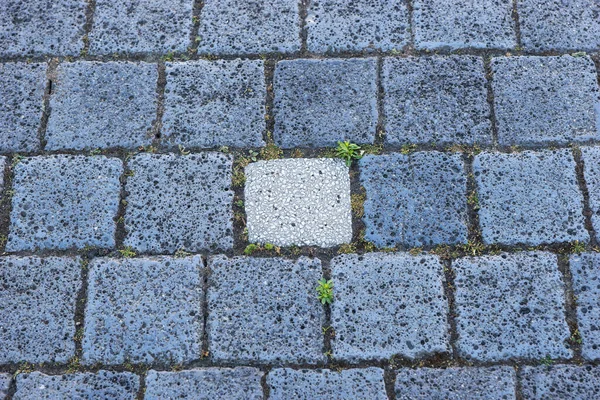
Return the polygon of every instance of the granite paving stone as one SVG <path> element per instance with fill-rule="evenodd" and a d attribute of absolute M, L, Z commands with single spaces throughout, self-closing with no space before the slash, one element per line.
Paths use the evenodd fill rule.
<path fill-rule="evenodd" d="M 522 391 L 524 398 L 533 400 L 586 399 L 591 399 L 596 398 L 600 392 L 600 367 L 585 365 L 581 366 L 571 365 L 555 365 L 550 367 L 539 366 L 539 367 L 524 366 L 521 375 L 521 381 Z"/>
<path fill-rule="evenodd" d="M 7 397 L 9 388 L 12 378 L 13 377 L 9 374 L 0 374 L 0 399 L 4 399 Z"/>
<path fill-rule="evenodd" d="M 42 258 L 34 256 L 23 257 L 7 256 L 0 258 L 0 329 L 0 363 L 18 363 L 67 362 L 75 353 L 75 343 L 73 339 L 75 332 L 74 322 L 76 299 L 82 283 L 80 262 L 79 258 L 65 257 L 50 257 Z"/>
<path fill-rule="evenodd" d="M 454 281 L 456 289 L 455 295 L 456 321 L 458 337 L 457 344 L 459 353 L 468 360 L 487 361 L 493 362 L 516 358 L 534 359 L 551 358 L 570 358 L 573 352 L 567 348 L 566 341 L 571 335 L 565 319 L 565 293 L 561 275 L 558 268 L 556 255 L 542 252 L 523 252 L 519 253 L 458 259 L 452 266 L 456 276 Z"/>
<path fill-rule="evenodd" d="M 412 247 L 465 243 L 467 239 L 467 228 L 466 175 L 460 154 L 449 154 L 433 151 L 431 152 L 418 152 L 408 155 L 394 153 L 385 155 L 368 155 L 362 158 L 359 163 L 361 183 L 366 190 L 367 199 L 364 204 L 365 215 L 363 219 L 366 226 L 365 238 L 379 247 L 393 247 L 397 245 Z"/>
<path fill-rule="evenodd" d="M 121 364 L 127 361 L 135 363 L 181 363 L 200 358 L 203 320 L 202 310 L 203 282 L 201 275 L 203 264 L 200 256 L 177 258 L 163 256 L 152 258 L 120 259 L 96 258 L 89 265 L 88 300 L 86 305 L 84 335 L 82 343 L 83 353 L 82 361 L 86 364 Z"/>
<path fill-rule="evenodd" d="M 584 176 L 589 195 L 589 205 L 592 213 L 591 218 L 592 224 L 598 236 L 600 232 L 600 147 L 582 147 L 581 150 L 582 158 L 584 166 Z"/>
<path fill-rule="evenodd" d="M 487 152 L 477 155 L 474 160 L 473 169 L 477 185 L 479 207 L 479 218 L 484 244 L 499 243 L 508 245 L 523 244 L 531 245 L 575 241 L 586 241 L 590 238 L 585 228 L 585 222 L 583 214 L 583 197 L 579 189 L 575 172 L 576 166 L 570 148 L 560 150 L 526 151 L 511 154 Z"/>

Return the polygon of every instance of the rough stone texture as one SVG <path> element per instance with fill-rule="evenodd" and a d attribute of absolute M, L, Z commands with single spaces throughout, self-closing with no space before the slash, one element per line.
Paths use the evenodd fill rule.
<path fill-rule="evenodd" d="M 297 0 L 205 0 L 200 17 L 199 40 L 198 53 L 203 54 L 248 54 L 278 52 L 292 52 L 300 50 L 300 20 Z"/>
<path fill-rule="evenodd" d="M 76 353 L 73 338 L 75 334 L 74 318 L 76 298 L 81 285 L 80 259 L 65 257 L 50 257 L 46 258 L 9 256 L 0 258 L 0 332 L 0 363 L 17 362 L 39 363 L 44 362 L 65 362 Z"/>
<path fill-rule="evenodd" d="M 116 372 L 101 370 L 96 373 L 77 373 L 61 375 L 47 375 L 37 372 L 17 375 L 17 390 L 13 398 L 15 400 L 46 399 L 50 400 L 63 399 L 113 399 L 132 400 L 136 399 L 140 384 L 140 378 L 135 374 L 128 372 Z"/>
<path fill-rule="evenodd" d="M 600 359 L 600 254 L 596 253 L 583 253 L 585 254 L 571 256 L 570 261 L 570 268 L 573 278 L 573 288 L 576 298 L 579 332 L 583 341 L 582 346 L 582 354 L 584 358 L 589 360 Z"/>
<path fill-rule="evenodd" d="M 512 245 L 521 243 L 531 245 L 579 240 L 584 241 L 589 239 L 583 215 L 583 197 L 579 189 L 575 173 L 576 166 L 570 149 L 554 150 L 546 150 L 538 152 L 527 151 L 512 154 L 496 153 L 483 153 L 475 157 L 473 169 L 478 188 L 479 217 L 483 240 L 486 244 L 497 243 Z"/>
<path fill-rule="evenodd" d="M 0 104 L 0 151 L 4 152 L 23 151 L 35 151 L 39 149 L 38 129 L 41 122 L 43 103 L 43 98 L 46 82 L 46 64 L 36 63 L 29 64 L 18 62 L 0 64 Z"/>
<path fill-rule="evenodd" d="M 540 359 L 549 356 L 553 358 L 569 358 L 572 354 L 565 342 L 571 336 L 565 318 L 565 294 L 561 275 L 558 268 L 556 255 L 542 252 L 526 252 L 473 258 L 462 258 L 453 263 L 455 274 L 455 306 L 457 314 L 456 319 L 458 337 L 457 344 L 459 353 L 468 359 L 484 361 L 498 361 L 513 358 Z"/>
<path fill-rule="evenodd" d="M 373 50 L 378 49 L 385 51 L 399 50 L 409 43 L 410 38 L 408 9 L 405 1 L 393 2 L 386 0 L 319 0 L 309 3 L 306 20 L 307 38 L 307 46 L 309 51 L 321 53 L 325 52 Z"/>
<path fill-rule="evenodd" d="M 331 306 L 331 322 L 336 334 L 331 343 L 335 358 L 351 361 L 357 361 L 367 359 L 387 359 L 398 354 L 410 358 L 420 357 L 449 351 L 449 328 L 447 322 L 448 304 L 444 292 L 444 267 L 437 256 L 411 256 L 407 254 L 368 253 L 363 255 L 341 255 L 331 261 L 331 272 L 334 285 L 335 300 Z"/>
<path fill-rule="evenodd" d="M 594 366 L 557 365 L 549 367 L 536 367 L 524 366 L 521 375 L 521 381 L 522 391 L 524 398 L 534 400 L 585 399 L 592 399 L 597 398 L 600 391 L 600 367 Z"/>
<path fill-rule="evenodd" d="M 149 371 L 146 377 L 146 383 L 145 400 L 163 400 L 190 398 L 201 400 L 225 399 L 230 400 L 263 400 L 263 391 L 261 386 L 262 372 L 256 368 L 242 367 L 236 368 L 210 368 L 196 369 L 178 372 L 165 372 Z"/>
<path fill-rule="evenodd" d="M 312 245 L 327 247 L 350 242 L 352 238 L 352 219 L 350 205 L 350 185 L 349 170 L 342 160 L 330 159 L 282 159 L 252 163 L 246 167 L 245 206 L 249 241 L 256 243 L 270 243 L 283 246 L 298 245 Z"/>
<path fill-rule="evenodd" d="M 596 0 L 518 0 L 517 4 L 522 44 L 528 50 L 542 51 L 547 50 L 583 50 L 588 51 L 600 49 L 600 3 Z"/>
<path fill-rule="evenodd" d="M 457 143 L 469 144 L 478 143 L 490 144 L 492 137 L 489 106 L 487 102 L 486 82 L 483 62 L 480 57 L 463 56 L 431 57 L 386 58 L 383 65 L 382 80 L 384 91 L 384 107 L 386 123 L 386 141 L 392 144 L 415 143 L 434 143 L 438 144 Z"/>
<path fill-rule="evenodd" d="M 25 1 L 17 0 L 2 0 L 2 18 L 0 18 L 0 56 L 37 56 L 45 54 L 72 56 L 78 55 L 84 46 L 83 40 L 85 19 L 85 13 L 87 6 L 87 0 L 29 0 Z"/>
<path fill-rule="evenodd" d="M 152 143 L 152 138 L 149 131 L 156 116 L 156 86 L 158 74 L 156 65 L 147 63 L 121 62 L 98 62 L 83 61 L 72 63 L 65 63 L 58 66 L 55 89 L 50 101 L 51 112 L 46 133 L 47 144 L 46 149 L 50 150 L 69 149 L 87 149 L 117 147 L 131 148 Z"/>
<path fill-rule="evenodd" d="M 211 61 L 199 60 L 190 62 L 167 63 L 166 68 L 167 82 L 165 90 L 165 110 L 163 118 L 163 133 L 173 141 L 187 146 L 208 148 L 224 145 L 240 147 L 259 147 L 264 146 L 262 135 L 266 127 L 265 120 L 265 90 L 264 61 L 256 60 Z"/>
<path fill-rule="evenodd" d="M 134 176 L 128 178 L 126 185 L 128 203 L 125 218 L 125 226 L 128 233 L 125 239 L 125 245 L 133 247 L 142 252 L 174 252 L 179 249 L 196 252 L 201 250 L 230 249 L 233 245 L 232 212 L 233 191 L 230 189 L 232 157 L 221 153 L 207 152 L 183 156 L 168 154 L 141 154 L 129 160 L 129 168 L 134 172 Z"/>
<path fill-rule="evenodd" d="M 12 377 L 10 374 L 0 374 L 0 399 L 5 399 L 6 395 L 7 396 Z"/>
<path fill-rule="evenodd" d="M 434 49 L 447 48 L 451 49 L 466 48 L 491 48 L 504 49 L 516 47 L 516 34 L 514 28 L 514 22 L 511 16 L 512 12 L 512 0 L 480 0 L 476 1 L 450 0 L 439 0 L 434 2 L 426 0 L 415 0 L 413 4 L 413 18 L 415 45 L 418 49 Z"/>
<path fill-rule="evenodd" d="M 596 71 L 593 61 L 588 57 L 574 57 L 566 55 L 559 57 L 502 57 L 492 59 L 494 102 L 498 129 L 498 140 L 501 145 L 526 144 L 537 144 L 583 142 L 592 139 L 600 139 L 600 91 L 598 87 Z"/>
<path fill-rule="evenodd" d="M 118 1 L 108 0 L 96 0 L 93 28 L 89 35 L 90 45 L 90 53 L 104 55 L 118 53 L 155 53 L 164 54 L 171 51 L 178 52 L 185 52 L 190 44 L 190 34 L 193 22 L 192 17 L 193 0 L 122 0 Z"/>
<path fill-rule="evenodd" d="M 333 147 L 341 140 L 348 140 L 355 143 L 373 143 L 378 116 L 377 111 L 376 60 L 372 58 L 365 59 L 288 60 L 277 63 L 274 78 L 274 111 L 275 125 L 274 138 L 277 145 L 287 148 L 300 147 Z"/>
<path fill-rule="evenodd" d="M 54 155 L 25 158 L 18 163 L 14 171 L 12 206 L 8 239 L 6 251 L 82 248 L 88 246 L 103 248 L 113 248 L 115 244 L 115 218 L 118 212 L 120 189 L 119 178 L 124 170 L 120 159 L 98 156 Z"/>
<path fill-rule="evenodd" d="M 305 369 L 297 370 L 288 368 L 272 370 L 267 376 L 267 384 L 270 388 L 270 399 L 275 400 L 293 399 L 304 400 L 327 400 L 331 399 L 342 400 L 367 399 L 374 400 L 387 400 L 383 375 L 383 369 L 370 367 L 362 369 L 349 369 L 338 372 L 327 370 L 309 370 Z"/>
<path fill-rule="evenodd" d="M 496 367 L 470 367 L 441 369 L 423 368 L 398 370 L 395 384 L 396 400 L 452 400 L 469 399 L 494 400 L 501 399 L 506 400 L 515 399 L 515 392 L 516 380 L 514 368 L 506 366 Z"/>
<path fill-rule="evenodd" d="M 86 307 L 83 346 L 83 362 L 90 365 L 99 362 L 106 364 L 121 364 L 127 361 L 148 363 L 161 362 L 174 364 L 196 359 L 200 357 L 203 318 L 201 310 L 203 294 L 201 271 L 203 265 L 200 255 L 186 258 L 159 257 L 153 258 L 119 259 L 99 258 L 92 261 L 89 268 L 88 299 Z"/>
<path fill-rule="evenodd" d="M 223 256 L 217 256 L 210 259 L 211 274 L 209 279 L 207 328 L 210 354 L 214 360 L 220 361 L 286 363 L 315 363 L 324 361 L 321 327 L 324 319 L 324 311 L 317 298 L 315 288 L 321 276 L 321 264 L 319 260 L 302 257 L 296 261 L 279 258 L 260 258 L 238 257 L 230 259 Z"/>
<path fill-rule="evenodd" d="M 581 147 L 582 158 L 584 165 L 584 175 L 589 195 L 589 203 L 592 213 L 591 220 L 593 226 L 598 235 L 600 232 L 600 147 Z"/>
<path fill-rule="evenodd" d="M 367 155 L 360 160 L 360 180 L 366 191 L 367 199 L 364 205 L 365 215 L 363 219 L 366 226 L 365 238 L 379 247 L 392 247 L 398 244 L 410 247 L 463 243 L 467 241 L 467 227 L 466 176 L 460 155 L 435 152 L 418 152 L 411 155 L 392 154 L 379 156 Z"/>

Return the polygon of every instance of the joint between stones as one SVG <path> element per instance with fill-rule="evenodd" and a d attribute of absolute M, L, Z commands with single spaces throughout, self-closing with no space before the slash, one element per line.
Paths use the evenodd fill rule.
<path fill-rule="evenodd" d="M 207 257 L 202 255 L 201 260 L 202 258 L 203 267 L 201 271 L 201 275 L 203 288 L 203 292 L 201 308 L 201 312 L 203 317 L 202 330 L 202 338 L 201 351 L 200 358 L 203 359 L 209 355 L 209 349 L 208 334 L 207 325 L 209 309 L 208 304 L 209 277 L 211 273 Z"/>
<path fill-rule="evenodd" d="M 126 185 L 128 176 L 136 172 L 129 169 L 127 158 L 121 160 L 123 164 L 123 173 L 120 177 L 120 189 L 118 210 L 115 219 L 116 226 L 115 231 L 115 247 L 118 249 L 124 249 L 124 242 L 127 232 L 125 226 L 125 216 L 127 204 L 127 198 Z"/>
<path fill-rule="evenodd" d="M 160 145 L 162 132 L 164 111 L 165 111 L 165 98 L 166 76 L 166 67 L 165 62 L 161 61 L 157 65 L 158 74 L 156 94 L 157 96 L 157 103 L 156 118 L 153 122 L 152 127 L 149 133 L 152 138 L 154 146 Z"/>
<path fill-rule="evenodd" d="M 593 225 L 592 219 L 593 211 L 590 205 L 590 195 L 584 173 L 584 161 L 579 147 L 573 147 L 573 154 L 576 165 L 576 176 L 578 185 L 583 197 L 582 213 L 585 219 L 585 227 L 590 237 L 589 247 L 593 249 L 598 246 L 598 238 Z"/>
<path fill-rule="evenodd" d="M 322 304 L 325 314 L 322 327 L 323 339 L 323 352 L 326 357 L 325 363 L 329 366 L 332 364 L 334 357 L 331 341 L 335 334 L 333 330 L 331 315 L 331 306 L 328 304 Z M 329 261 L 325 261 L 321 259 L 322 275 L 325 280 L 330 280 L 332 275 Z M 333 301 L 335 301 L 335 283 L 334 281 L 333 294 Z M 317 282 L 314 283 L 316 288 Z"/>
<path fill-rule="evenodd" d="M 467 201 L 468 223 L 467 230 L 468 228 L 468 242 L 470 243 L 477 244 L 482 243 L 482 233 L 479 218 L 479 201 L 477 184 L 475 180 L 473 168 L 473 160 L 474 158 L 472 154 L 465 154 L 465 170 L 467 177 Z"/>
<path fill-rule="evenodd" d="M 521 52 L 523 48 L 521 38 L 520 23 L 518 11 L 518 0 L 513 0 L 512 3 L 512 8 L 511 15 L 514 22 L 514 26 L 517 46 L 516 49 L 517 51 Z"/>
<path fill-rule="evenodd" d="M 386 136 L 385 127 L 384 98 L 384 94 L 385 96 L 382 80 L 383 61 L 383 57 L 377 57 L 376 74 L 377 100 L 377 107 L 378 117 L 377 121 L 375 138 L 374 142 L 374 146 L 383 146 L 385 142 L 385 134 Z"/>
<path fill-rule="evenodd" d="M 67 372 L 77 372 L 81 370 L 80 361 L 83 355 L 83 351 L 82 344 L 85 325 L 85 311 L 87 303 L 88 270 L 90 260 L 87 256 L 83 256 L 80 261 L 81 271 L 81 285 L 76 300 L 74 318 L 74 323 L 75 331 L 73 339 L 75 343 L 75 352 L 69 363 Z"/>
<path fill-rule="evenodd" d="M 274 111 L 274 77 L 276 62 L 277 61 L 269 59 L 264 62 L 264 72 L 266 92 L 265 95 L 265 112 L 264 116 L 265 120 L 265 130 L 263 134 L 263 139 L 266 145 L 274 144 L 273 133 L 275 128 Z"/>
<path fill-rule="evenodd" d="M 12 196 L 14 192 L 13 188 L 14 168 L 15 164 L 19 159 L 17 154 L 14 154 L 12 160 L 7 157 L 4 161 L 2 173 L 3 173 L 3 186 L 0 191 L 1 192 L 0 203 L 0 250 L 5 251 L 6 245 L 8 239 L 10 224 L 10 216 L 12 209 Z"/>
<path fill-rule="evenodd" d="M 86 57 L 88 53 L 90 44 L 89 41 L 89 35 L 93 27 L 95 10 L 96 8 L 96 0 L 87 0 L 87 5 L 85 13 L 85 23 L 83 28 L 84 32 L 82 39 L 84 46 L 80 54 L 81 57 Z"/>
<path fill-rule="evenodd" d="M 565 315 L 567 324 L 569 328 L 570 334 L 568 341 L 568 345 L 573 351 L 573 359 L 579 363 L 583 362 L 581 347 L 581 343 L 577 343 L 580 337 L 578 320 L 577 315 L 577 306 L 576 299 L 573 288 L 573 279 L 570 268 L 569 255 L 558 255 L 558 268 L 561 273 L 565 292 Z"/>
<path fill-rule="evenodd" d="M 55 58 L 49 61 L 48 66 L 46 72 L 46 88 L 44 91 L 42 113 L 40 125 L 38 131 L 38 139 L 40 146 L 40 150 L 43 151 L 45 150 L 46 142 L 46 132 L 49 119 L 51 111 L 50 103 L 50 99 L 52 94 L 53 86 L 54 81 L 56 77 L 56 70 L 58 66 L 58 59 Z"/>
<path fill-rule="evenodd" d="M 444 288 L 444 294 L 448 303 L 448 310 L 447 321 L 450 335 L 449 342 L 453 360 L 457 362 L 460 358 L 457 348 L 457 344 L 458 336 L 456 322 L 455 293 L 455 285 L 454 287 L 455 274 L 452 268 L 452 262 L 451 258 L 446 260 L 441 260 L 444 270 L 445 281 Z"/>
<path fill-rule="evenodd" d="M 300 54 L 305 55 L 307 52 L 307 42 L 308 30 L 306 20 L 308 13 L 308 7 L 310 7 L 310 0 L 298 0 L 299 20 L 300 29 L 299 32 L 299 38 L 301 46 L 300 47 Z"/>
<path fill-rule="evenodd" d="M 201 13 L 204 6 L 204 0 L 194 0 L 193 4 L 192 19 L 192 26 L 190 34 L 190 45 L 188 48 L 188 53 L 191 55 L 196 55 L 201 38 L 199 37 L 200 19 Z"/>
<path fill-rule="evenodd" d="M 395 385 L 397 374 L 396 370 L 389 366 L 384 369 L 384 380 L 386 393 L 389 400 L 396 400 Z"/>
<path fill-rule="evenodd" d="M 495 104 L 493 88 L 492 84 L 493 78 L 493 72 L 491 66 L 491 56 L 484 56 L 483 59 L 485 76 L 486 80 L 487 100 L 489 107 L 489 116 L 491 124 L 492 132 L 492 144 L 491 144 L 494 149 L 498 149 L 498 132 L 496 116 L 495 109 Z"/>

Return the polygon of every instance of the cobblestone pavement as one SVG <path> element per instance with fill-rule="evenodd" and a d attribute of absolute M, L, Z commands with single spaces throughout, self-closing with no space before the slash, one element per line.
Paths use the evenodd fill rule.
<path fill-rule="evenodd" d="M 0 399 L 595 399 L 600 397 L 600 4 L 599 0 L 27 0 L 0 0 L 0 191 Z M 336 157 L 335 145 L 344 139 L 362 146 L 360 156 L 349 164 Z M 322 304 L 315 291 L 320 278 L 333 282 L 333 302 Z"/>

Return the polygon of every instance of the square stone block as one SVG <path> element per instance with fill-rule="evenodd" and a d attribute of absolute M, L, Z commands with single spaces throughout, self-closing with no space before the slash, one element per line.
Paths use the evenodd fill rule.
<path fill-rule="evenodd" d="M 570 256 L 570 269 L 572 274 L 573 284 L 573 290 L 576 297 L 578 330 L 583 341 L 582 346 L 582 354 L 585 359 L 590 360 L 600 359 L 600 254 L 596 253 L 585 253 Z"/>
<path fill-rule="evenodd" d="M 538 400 L 585 399 L 596 399 L 600 390 L 600 367 L 588 365 L 579 366 L 575 365 L 555 365 L 548 367 L 540 366 L 536 367 L 524 366 L 521 374 L 521 390 L 525 399 Z"/>

